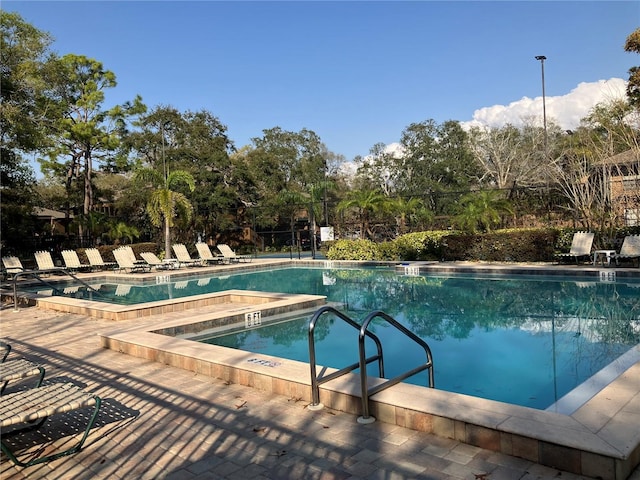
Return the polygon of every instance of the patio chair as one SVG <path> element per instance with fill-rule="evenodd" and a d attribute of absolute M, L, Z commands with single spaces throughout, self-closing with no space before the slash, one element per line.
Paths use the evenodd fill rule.
<path fill-rule="evenodd" d="M 117 262 L 104 262 L 99 250 L 96 248 L 87 248 L 85 252 L 91 266 L 95 269 L 101 270 L 104 269 L 114 269 L 118 266 Z"/>
<path fill-rule="evenodd" d="M 152 252 L 142 252 L 140 255 L 146 263 L 157 270 L 161 270 L 174 269 L 178 268 L 178 262 L 173 259 L 167 259 L 161 260 Z"/>
<path fill-rule="evenodd" d="M 39 365 L 24 359 L 10 360 L 5 362 L 12 348 L 10 344 L 0 341 L 0 347 L 5 351 L 0 359 L 0 395 L 4 391 L 7 385 L 10 381 L 23 379 L 33 376 L 37 376 L 36 388 L 41 385 L 45 374 L 45 369 Z"/>
<path fill-rule="evenodd" d="M 64 271 L 67 270 L 63 267 L 59 267 L 55 265 L 51 256 L 50 252 L 46 251 L 37 251 L 34 255 L 39 271 L 49 273 L 57 271 Z"/>
<path fill-rule="evenodd" d="M 613 258 L 615 259 L 617 267 L 620 260 L 631 260 L 632 262 L 637 259 L 638 261 L 638 266 L 640 269 L 640 235 L 627 235 L 624 240 L 619 253 L 614 254 Z"/>
<path fill-rule="evenodd" d="M 216 247 L 221 253 L 226 261 L 229 263 L 236 262 L 234 263 L 243 262 L 251 262 L 252 258 L 249 256 L 241 255 L 237 255 L 236 252 L 231 249 L 228 245 L 224 244 L 218 244 Z"/>
<path fill-rule="evenodd" d="M 1 360 L 0 358 L 0 363 L 3 363 L 7 358 L 11 350 L 11 345 L 5 342 L 1 341 L 0 342 L 0 348 L 5 351 L 3 352 Z"/>
<path fill-rule="evenodd" d="M 67 269 L 71 271 L 88 271 L 92 269 L 92 266 L 89 264 L 82 264 L 75 250 L 64 250 L 60 253 L 62 253 L 63 260 Z"/>
<path fill-rule="evenodd" d="M 198 253 L 202 262 L 208 265 L 213 264 L 219 264 L 224 262 L 224 257 L 221 255 L 216 255 L 214 256 L 209 247 L 206 243 L 202 242 L 197 242 L 196 246 Z"/>
<path fill-rule="evenodd" d="M 132 260 L 131 256 L 132 250 L 130 253 L 125 247 L 121 247 L 112 251 L 118 265 L 118 269 L 126 273 L 151 272 L 151 266 L 145 262 L 139 262 Z"/>
<path fill-rule="evenodd" d="M 2 259 L 4 270 L 8 278 L 17 273 L 24 272 L 25 270 L 19 258 L 14 256 L 3 256 Z"/>
<path fill-rule="evenodd" d="M 188 252 L 184 244 L 173 244 L 172 248 L 180 265 L 184 265 L 190 267 L 203 266 L 203 262 L 199 259 L 193 259 Z"/>
<path fill-rule="evenodd" d="M 45 375 L 45 369 L 41 366 L 25 359 L 15 359 L 0 363 L 0 394 L 2 394 L 10 381 L 22 380 L 23 379 L 35 376 L 37 377 L 35 387 L 39 387 L 42 383 Z"/>
<path fill-rule="evenodd" d="M 568 253 L 560 253 L 555 255 L 561 259 L 574 259 L 577 265 L 579 260 L 580 259 L 586 257 L 591 259 L 591 251 L 595 233 L 583 231 L 578 232 L 574 233 L 570 250 Z"/>
<path fill-rule="evenodd" d="M 101 402 L 101 398 L 71 383 L 53 383 L 53 384 L 0 396 L 0 428 L 4 431 L 0 442 L 1 450 L 14 463 L 22 467 L 26 467 L 42 463 L 76 453 L 80 451 L 97 418 Z M 47 418 L 52 417 L 57 414 L 70 412 L 87 407 L 94 407 L 88 419 L 86 428 L 80 440 L 73 446 L 65 450 L 33 458 L 24 462 L 18 459 L 6 440 L 9 436 L 13 436 L 22 432 L 41 427 Z M 17 428 L 9 432 L 8 427 Z M 78 419 L 84 418 L 84 415 L 79 415 Z"/>

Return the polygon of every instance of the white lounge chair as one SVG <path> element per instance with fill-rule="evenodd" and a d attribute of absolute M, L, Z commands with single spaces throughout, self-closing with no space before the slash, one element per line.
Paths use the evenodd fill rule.
<path fill-rule="evenodd" d="M 25 467 L 45 462 L 76 453 L 80 451 L 97 418 L 101 402 L 101 398 L 70 383 L 53 383 L 49 385 L 0 396 L 0 428 L 4 431 L 0 443 L 2 452 L 7 455 L 10 460 L 21 467 Z M 71 412 L 86 407 L 94 407 L 88 418 L 86 429 L 78 442 L 73 446 L 65 450 L 34 458 L 24 462 L 18 459 L 5 440 L 8 436 L 20 433 L 25 429 L 7 431 L 9 427 L 26 425 L 31 429 L 40 427 L 46 419 L 57 414 Z"/>
<path fill-rule="evenodd" d="M 22 380 L 27 378 L 36 376 L 36 388 L 42 384 L 45 374 L 45 370 L 42 366 L 25 359 L 15 359 L 0 363 L 0 394 L 4 391 L 8 383 L 12 381 Z"/>
<path fill-rule="evenodd" d="M 251 256 L 241 255 L 237 255 L 236 252 L 231 249 L 228 245 L 224 244 L 218 244 L 216 247 L 221 253 L 224 258 L 228 263 L 235 262 L 235 263 L 242 262 L 251 262 L 252 260 Z"/>
<path fill-rule="evenodd" d="M 145 262 L 157 270 L 177 269 L 179 265 L 177 261 L 173 259 L 167 259 L 161 260 L 152 252 L 142 252 L 140 255 Z"/>
<path fill-rule="evenodd" d="M 151 272 L 151 266 L 145 262 L 139 262 L 132 260 L 131 255 L 132 251 L 130 252 L 125 248 L 122 247 L 114 250 L 113 251 L 114 256 L 118 264 L 119 270 L 121 270 L 129 273 L 144 272 Z"/>
<path fill-rule="evenodd" d="M 214 256 L 209 247 L 206 243 L 202 242 L 197 242 L 196 247 L 201 261 L 206 264 L 219 264 L 224 262 L 224 257 L 221 255 L 216 255 Z"/>
<path fill-rule="evenodd" d="M 60 253 L 62 253 L 63 260 L 67 269 L 73 271 L 87 271 L 92 269 L 92 266 L 89 264 L 82 264 L 75 250 L 64 250 Z"/>
<path fill-rule="evenodd" d="M 576 264 L 578 263 L 579 259 L 586 257 L 591 259 L 591 251 L 595 233 L 583 231 L 579 231 L 574 234 L 570 250 L 568 253 L 560 253 L 555 255 L 561 259 L 567 259 L 567 258 L 575 260 Z"/>
<path fill-rule="evenodd" d="M 117 262 L 104 262 L 99 250 L 96 248 L 87 248 L 85 252 L 91 266 L 95 269 L 114 269 L 118 267 Z"/>
<path fill-rule="evenodd" d="M 58 271 L 64 271 L 67 270 L 63 267 L 59 267 L 55 265 L 51 256 L 50 252 L 46 251 L 38 251 L 34 254 L 38 269 L 38 270 L 47 273 Z"/>
<path fill-rule="evenodd" d="M 24 272 L 25 270 L 19 258 L 14 256 L 5 256 L 1 258 L 3 263 L 5 274 L 10 278 L 17 273 Z"/>
<path fill-rule="evenodd" d="M 173 244 L 172 247 L 178 261 L 180 265 L 184 265 L 190 267 L 199 266 L 203 266 L 202 260 L 198 259 L 193 259 L 188 252 L 184 244 Z"/>
<path fill-rule="evenodd" d="M 5 342 L 0 341 L 0 347 L 5 351 L 0 359 L 0 394 L 4 391 L 8 383 L 15 380 L 22 380 L 29 377 L 38 376 L 35 387 L 39 387 L 42 383 L 45 375 L 45 369 L 40 365 L 24 359 L 16 359 L 5 361 L 11 350 L 11 345 Z"/>
<path fill-rule="evenodd" d="M 627 235 L 624 240 L 619 253 L 614 254 L 613 258 L 614 258 L 618 267 L 620 260 L 630 260 L 632 261 L 637 259 L 639 268 L 640 268 L 640 235 Z"/>

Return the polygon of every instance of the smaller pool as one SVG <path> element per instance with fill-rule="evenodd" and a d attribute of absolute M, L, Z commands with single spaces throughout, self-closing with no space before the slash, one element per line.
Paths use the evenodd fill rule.
<path fill-rule="evenodd" d="M 472 328 L 463 339 L 456 335 L 456 326 L 451 323 L 449 331 L 439 338 L 425 338 L 433 352 L 436 388 L 538 409 L 546 409 L 577 386 L 588 380 L 602 369 L 609 371 L 607 382 L 629 367 L 629 362 L 640 361 L 640 348 L 628 359 L 624 355 L 631 347 L 624 343 L 609 344 L 590 340 L 594 324 L 587 321 L 569 322 L 526 322 L 517 327 Z M 310 316 L 198 340 L 206 343 L 309 363 L 308 326 Z M 336 317 L 326 321 L 323 317 L 316 326 L 316 348 L 317 364 L 338 369 L 358 362 L 358 332 Z M 386 378 L 391 378 L 425 362 L 424 352 L 384 322 L 374 322 L 371 329 L 382 340 Z M 427 372 L 422 372 L 407 380 L 407 383 L 428 386 Z M 598 391 L 591 388 L 581 392 L 579 401 L 583 402 Z M 375 353 L 374 343 L 367 339 L 366 348 L 368 356 Z M 378 376 L 377 364 L 368 366 L 368 375 Z"/>

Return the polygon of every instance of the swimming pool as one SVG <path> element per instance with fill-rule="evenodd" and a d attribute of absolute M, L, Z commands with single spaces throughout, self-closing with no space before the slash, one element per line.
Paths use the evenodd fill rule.
<path fill-rule="evenodd" d="M 340 303 L 348 315 L 360 322 L 372 310 L 382 309 L 426 341 L 434 352 L 436 388 L 541 409 L 546 408 L 605 367 L 617 362 L 618 358 L 640 342 L 640 284 L 628 279 L 622 282 L 602 282 L 597 278 L 581 278 L 526 276 L 509 277 L 457 275 L 408 275 L 389 268 L 366 269 L 281 268 L 228 275 L 211 275 L 174 282 L 158 280 L 152 284 L 129 285 L 101 283 L 100 294 L 131 304 L 197 295 L 234 289 L 324 295 L 328 301 Z M 308 362 L 307 318 L 210 340 L 214 343 L 247 351 Z M 338 369 L 357 360 L 357 337 L 340 322 L 322 323 L 317 348 L 319 364 Z M 419 355 L 382 325 L 374 323 L 374 331 L 383 338 L 387 378 L 415 366 Z M 424 374 L 411 378 L 411 382 L 420 385 L 427 384 Z"/>
<path fill-rule="evenodd" d="M 132 284 L 102 282 L 95 285 L 101 299 L 111 298 L 117 303 L 142 304 L 170 298 L 176 299 L 232 289 L 325 295 L 328 301 L 341 304 L 348 315 L 359 321 L 373 310 L 383 310 L 428 342 L 433 351 L 437 388 L 510 403 L 544 409 L 608 365 L 615 364 L 620 356 L 640 342 L 640 282 L 628 279 L 619 282 L 601 281 L 597 278 L 522 276 L 410 275 L 405 271 L 386 268 L 371 269 L 339 268 L 334 269 L 293 267 L 250 271 L 228 275 L 211 275 L 173 280 L 162 275 L 152 278 L 152 282 Z M 213 342 L 243 350 L 308 362 L 306 318 L 297 321 L 260 330 L 245 331 Z M 330 322 L 331 329 L 323 327 L 317 348 L 318 364 L 338 368 L 357 360 L 357 339 L 338 322 Z M 384 336 L 386 375 L 390 377 L 415 366 L 415 355 L 383 326 L 373 324 Z M 94 293 L 68 289 L 70 295 L 80 298 Z M 425 375 L 413 377 L 413 383 L 425 386 Z"/>

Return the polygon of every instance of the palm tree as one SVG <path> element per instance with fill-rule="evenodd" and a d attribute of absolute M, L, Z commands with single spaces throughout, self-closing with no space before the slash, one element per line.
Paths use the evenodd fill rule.
<path fill-rule="evenodd" d="M 389 208 L 392 214 L 396 217 L 396 221 L 398 228 L 398 233 L 403 234 L 410 230 L 407 226 L 410 219 L 415 225 L 415 222 L 420 220 L 429 221 L 433 219 L 433 213 L 426 208 L 422 199 L 412 198 L 407 199 L 400 197 L 390 200 Z"/>
<path fill-rule="evenodd" d="M 479 230 L 489 232 L 492 228 L 500 223 L 502 214 L 513 214 L 513 208 L 508 200 L 500 197 L 501 192 L 496 190 L 486 190 L 480 192 L 467 194 L 461 198 L 459 206 L 459 213 L 454 217 L 453 222 L 459 228 L 474 233 Z"/>
<path fill-rule="evenodd" d="M 188 222 L 191 218 L 193 208 L 187 197 L 183 194 L 174 190 L 180 183 L 185 183 L 191 193 L 195 190 L 195 182 L 193 176 L 188 172 L 181 170 L 172 171 L 165 176 L 156 170 L 149 168 L 142 168 L 136 171 L 134 178 L 143 182 L 150 183 L 155 189 L 151 194 L 146 207 L 147 212 L 153 225 L 160 227 L 164 224 L 165 250 L 165 258 L 171 258 L 171 243 L 170 230 L 175 224 L 175 218 L 182 217 Z"/>
<path fill-rule="evenodd" d="M 136 227 L 127 225 L 126 223 L 121 221 L 117 221 L 112 223 L 107 233 L 109 237 L 114 244 L 127 240 L 132 243 L 134 239 L 139 237 L 140 235 L 139 231 Z"/>
<path fill-rule="evenodd" d="M 350 192 L 345 199 L 340 202 L 337 206 L 337 211 L 341 212 L 351 208 L 357 208 L 361 227 L 361 238 L 364 239 L 368 236 L 371 237 L 372 233 L 370 229 L 370 220 L 371 214 L 382 211 L 387 208 L 388 200 L 383 194 L 373 190 L 356 190 Z"/>

